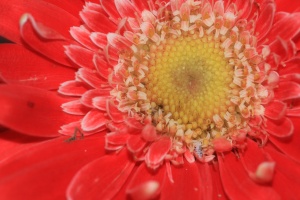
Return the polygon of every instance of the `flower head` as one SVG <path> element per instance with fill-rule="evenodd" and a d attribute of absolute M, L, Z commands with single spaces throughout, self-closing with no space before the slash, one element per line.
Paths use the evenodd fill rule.
<path fill-rule="evenodd" d="M 292 198 L 294 194 L 299 196 L 296 189 L 299 184 L 299 156 L 296 150 L 298 142 L 298 101 L 300 94 L 297 68 L 300 24 L 297 20 L 300 14 L 290 7 L 285 7 L 281 1 L 266 0 L 260 1 L 247 0 L 225 1 L 195 0 L 147 1 L 124 0 L 94 2 L 86 2 L 79 14 L 81 23 L 76 16 L 80 2 L 74 4 L 53 2 L 49 4 L 32 1 L 33 5 L 46 11 L 53 10 L 68 18 L 60 23 L 56 20 L 40 22 L 38 10 L 20 6 L 23 13 L 20 19 L 20 33 L 22 41 L 12 35 L 15 29 L 11 30 L 3 23 L 5 37 L 19 44 L 2 45 L 3 52 L 12 47 L 19 55 L 18 59 L 24 62 L 27 55 L 37 60 L 34 65 L 45 63 L 46 72 L 31 72 L 26 76 L 2 67 L 4 84 L 0 89 L 5 108 L 0 121 L 4 126 L 27 135 L 39 136 L 43 135 L 53 137 L 58 133 L 71 137 L 62 142 L 58 139 L 46 143 L 50 146 L 54 144 L 68 149 L 79 148 L 78 158 L 86 157 L 82 152 L 90 142 L 92 151 L 68 177 L 69 184 L 63 183 L 67 198 L 76 199 L 88 198 L 95 199 L 129 198 L 140 199 L 204 198 L 209 199 L 220 197 L 234 199 L 247 198 Z M 5 172 L 14 160 L 11 156 L 2 166 Z M 13 185 L 8 184 L 3 190 L 7 196 L 15 196 L 10 192 Z M 50 119 L 39 119 L 40 125 L 33 127 L 34 119 L 47 116 L 48 110 Z M 33 117 L 23 119 L 14 115 L 22 116 L 33 112 Z M 282 182 L 295 176 L 286 187 L 282 186 Z M 104 152 L 94 154 L 95 145 Z M 284 167 L 287 162 L 292 167 L 289 172 Z M 276 12 L 276 2 L 279 9 L 292 12 Z M 11 62 L 3 56 L 2 63 L 7 64 Z M 65 27 L 70 28 L 70 36 L 65 33 Z M 44 89 L 58 89 L 56 94 Z M 51 104 L 47 105 L 45 95 L 49 97 Z M 43 143 L 32 148 L 43 149 Z M 19 7 L 14 3 L 7 8 Z M 11 90 L 21 91 L 18 95 Z M 77 154 L 69 153 L 75 159 Z M 292 191 L 287 195 L 287 188 Z M 85 139 L 78 140 L 79 135 Z M 53 153 L 48 157 L 55 158 Z"/>

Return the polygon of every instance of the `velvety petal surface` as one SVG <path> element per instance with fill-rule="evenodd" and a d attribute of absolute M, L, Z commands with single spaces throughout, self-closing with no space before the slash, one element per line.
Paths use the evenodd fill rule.
<path fill-rule="evenodd" d="M 1 75 L 6 83 L 10 83 L 19 84 L 42 88 L 47 89 L 57 89 L 62 82 L 73 79 L 75 71 L 73 69 L 65 67 L 56 63 L 46 59 L 25 48 L 20 45 L 12 44 L 1 44 L 0 49 L 0 67 Z"/>
<path fill-rule="evenodd" d="M 109 199 L 113 198 L 120 189 L 127 179 L 131 172 L 134 166 L 134 162 L 130 161 L 126 151 L 122 151 L 119 155 L 108 155 L 98 159 L 90 163 L 77 172 L 68 188 L 67 193 L 67 198 L 76 200 L 77 199 L 88 199 L 92 200 L 101 199 Z"/>
<path fill-rule="evenodd" d="M 72 142 L 66 142 L 66 137 L 62 137 L 28 146 L 20 151 L 16 147 L 11 153 L 11 157 L 0 163 L 0 186 L 1 198 L 6 199 L 50 199 L 65 199 L 65 192 L 68 185 L 74 175 L 81 167 L 104 154 L 103 149 L 99 149 L 99 145 L 104 145 L 104 138 L 100 135 L 86 138 L 80 140 L 76 140 Z"/>
<path fill-rule="evenodd" d="M 48 137 L 52 137 L 59 136 L 58 130 L 61 126 L 79 117 L 69 115 L 62 112 L 60 105 L 68 100 L 57 95 L 57 93 L 44 90 L 32 87 L 17 85 L 0 85 L 0 101 L 1 107 L 0 120 L 0 124 L 19 132 L 22 133 L 35 136 Z"/>

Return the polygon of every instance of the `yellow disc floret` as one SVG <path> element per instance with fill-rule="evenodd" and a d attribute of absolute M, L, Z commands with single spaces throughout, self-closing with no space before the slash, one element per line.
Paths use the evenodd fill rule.
<path fill-rule="evenodd" d="M 233 70 L 232 66 L 228 65 L 228 60 L 224 57 L 224 53 L 220 46 L 220 41 L 216 41 L 210 36 L 200 37 L 194 33 L 184 36 L 167 38 L 164 43 L 157 45 L 152 43 L 151 60 L 154 60 L 149 68 L 149 72 L 147 76 L 149 80 L 145 86 L 152 102 L 161 107 L 166 113 L 170 112 L 174 120 L 193 129 L 200 128 L 204 122 L 213 121 L 213 115 L 224 115 L 226 110 L 226 102 L 229 101 L 230 88 L 229 86 L 232 81 Z"/>

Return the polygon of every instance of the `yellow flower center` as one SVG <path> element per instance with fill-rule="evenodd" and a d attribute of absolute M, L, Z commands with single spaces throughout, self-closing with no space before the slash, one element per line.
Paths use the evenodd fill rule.
<path fill-rule="evenodd" d="M 167 6 L 165 12 L 153 14 L 145 11 L 140 20 L 140 28 L 135 32 L 127 32 L 123 35 L 133 43 L 131 47 L 119 53 L 118 63 L 114 68 L 113 77 L 119 81 L 111 94 L 116 97 L 118 109 L 145 124 L 151 121 L 159 134 L 171 137 L 173 142 L 173 147 L 180 155 L 187 148 L 198 155 L 203 154 L 210 157 L 214 150 L 227 150 L 238 145 L 251 129 L 248 123 L 252 118 L 263 116 L 264 108 L 261 104 L 262 100 L 268 96 L 268 90 L 261 84 L 265 79 L 265 75 L 270 68 L 264 60 L 264 56 L 256 51 L 256 38 L 243 26 L 237 23 L 237 13 L 234 9 L 223 12 L 219 0 L 215 12 L 211 11 L 210 3 L 204 3 L 202 9 L 197 2 L 185 2 L 178 10 L 171 12 Z M 223 15 L 218 14 L 218 9 Z"/>
<path fill-rule="evenodd" d="M 224 51 L 221 49 L 219 41 L 207 36 L 201 38 L 193 32 L 184 36 L 167 38 L 163 43 L 158 45 L 154 44 L 150 47 L 151 65 L 147 76 L 148 80 L 145 86 L 147 89 L 147 95 L 151 100 L 152 107 L 161 107 L 166 113 L 170 112 L 172 115 L 171 117 L 179 123 L 185 125 L 187 129 L 206 128 L 207 122 L 212 121 L 212 117 L 217 114 L 223 116 L 229 104 L 230 90 L 229 86 L 232 81 L 233 73 L 233 67 L 228 65 L 228 61 L 224 56 Z"/>

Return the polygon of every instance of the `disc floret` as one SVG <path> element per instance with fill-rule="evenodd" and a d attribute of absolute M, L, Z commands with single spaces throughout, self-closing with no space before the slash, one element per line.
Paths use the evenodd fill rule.
<path fill-rule="evenodd" d="M 112 93 L 118 102 L 118 108 L 123 112 L 128 113 L 130 117 L 138 117 L 144 124 L 146 118 L 155 127 L 159 135 L 171 137 L 173 145 L 170 156 L 191 152 L 200 160 L 207 161 L 213 158 L 213 151 L 226 151 L 235 148 L 243 148 L 243 141 L 251 128 L 248 122 L 255 117 L 263 118 L 264 110 L 262 102 L 269 94 L 268 89 L 262 84 L 269 72 L 268 64 L 264 62 L 264 57 L 256 51 L 256 39 L 252 31 L 247 28 L 248 22 L 238 20 L 238 14 L 234 6 L 230 6 L 225 12 L 222 1 L 217 1 L 212 9 L 212 4 L 199 1 L 189 1 L 184 3 L 178 8 L 166 6 L 157 13 L 152 13 L 144 10 L 140 23 L 140 29 L 136 31 L 123 33 L 125 37 L 133 43 L 120 54 L 118 64 L 114 69 L 113 75 L 120 80 Z"/>

